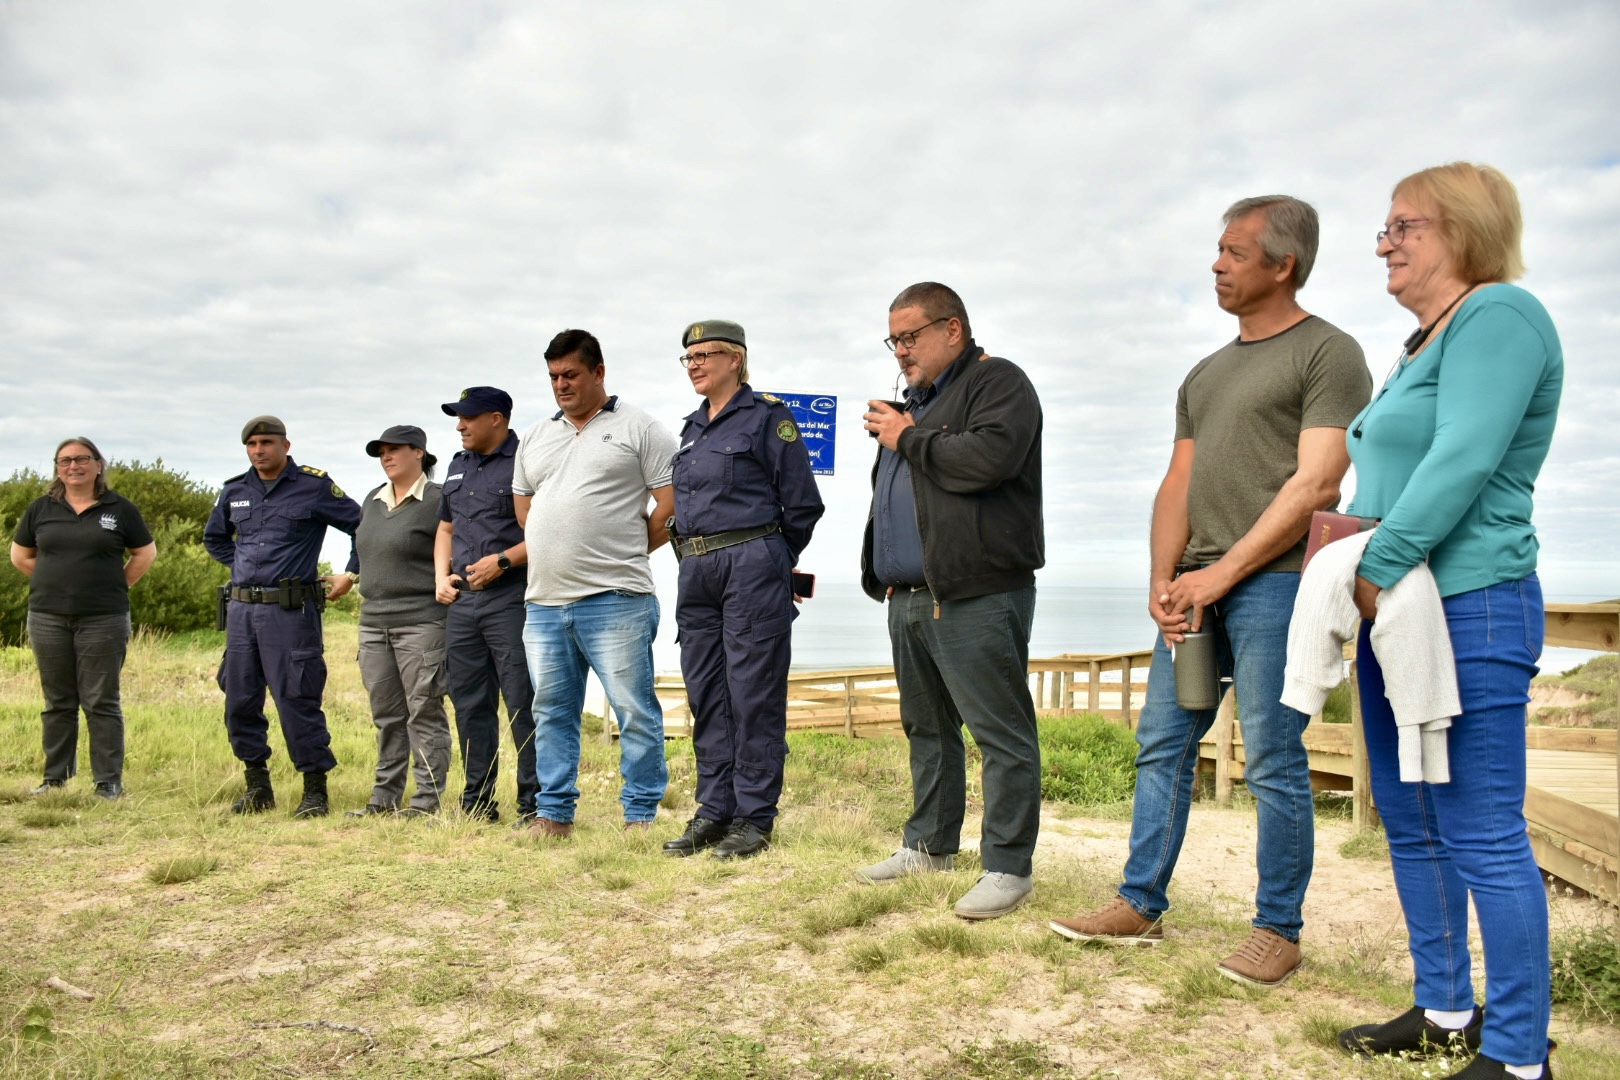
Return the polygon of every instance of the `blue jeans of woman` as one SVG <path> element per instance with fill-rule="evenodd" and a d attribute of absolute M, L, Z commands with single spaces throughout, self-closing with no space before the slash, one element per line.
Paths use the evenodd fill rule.
<path fill-rule="evenodd" d="M 1395 881 L 1404 911 L 1415 972 L 1415 1005 L 1424 1008 L 1461 1011 L 1474 1006 L 1467 935 L 1469 895 L 1478 913 L 1487 985 L 1481 1052 L 1509 1064 L 1541 1063 L 1545 1055 L 1551 997 L 1546 893 L 1529 844 L 1523 809 L 1526 786 L 1525 705 L 1543 645 L 1544 613 L 1539 581 L 1533 576 L 1444 598 L 1463 711 L 1446 733 L 1451 782 L 1442 784 L 1400 782 L 1395 720 L 1384 692 L 1384 674 L 1369 644 L 1369 624 L 1363 623 L 1357 653 L 1362 707 L 1374 797 L 1389 839 Z"/>

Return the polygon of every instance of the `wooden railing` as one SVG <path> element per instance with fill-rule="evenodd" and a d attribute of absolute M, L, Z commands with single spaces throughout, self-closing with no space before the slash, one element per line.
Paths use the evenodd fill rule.
<path fill-rule="evenodd" d="M 1525 739 L 1533 760 L 1525 807 L 1533 847 L 1541 867 L 1613 903 L 1620 904 L 1620 818 L 1609 807 L 1620 809 L 1620 763 L 1602 767 L 1614 769 L 1614 785 L 1591 786 L 1589 762 L 1616 758 L 1616 731 L 1529 727 Z M 1031 689 L 1039 714 L 1063 715 L 1087 712 L 1114 719 L 1134 730 L 1143 700 L 1152 652 L 1069 654 L 1029 661 Z M 790 674 L 788 724 L 789 730 L 837 732 L 850 737 L 899 733 L 899 697 L 892 667 Z M 1345 657 L 1351 661 L 1352 723 L 1331 725 L 1314 717 L 1304 735 L 1314 789 L 1350 791 L 1356 828 L 1375 828 L 1378 818 L 1371 791 L 1351 647 Z M 1613 651 L 1620 648 L 1620 601 L 1602 604 L 1547 604 L 1547 645 Z M 1216 800 L 1229 802 L 1235 783 L 1243 778 L 1245 759 L 1233 694 L 1227 694 L 1201 747 L 1199 769 L 1212 777 Z M 661 675 L 656 682 L 668 736 L 690 735 L 691 715 L 681 678 Z M 1556 756 L 1536 758 L 1541 751 L 1586 751 L 1581 785 L 1564 782 Z M 604 702 L 608 736 L 612 738 L 612 720 Z"/>
<path fill-rule="evenodd" d="M 788 730 L 793 731 L 828 731 L 853 737 L 900 733 L 899 693 L 892 667 L 877 667 L 828 671 L 793 672 L 788 679 Z M 1091 712 L 1132 723 L 1146 692 L 1146 677 L 1151 651 L 1110 654 L 1071 654 L 1029 661 L 1030 689 L 1040 713 L 1065 715 Z M 654 687 L 664 709 L 666 736 L 689 736 L 692 718 L 683 680 L 678 676 L 658 676 Z"/>

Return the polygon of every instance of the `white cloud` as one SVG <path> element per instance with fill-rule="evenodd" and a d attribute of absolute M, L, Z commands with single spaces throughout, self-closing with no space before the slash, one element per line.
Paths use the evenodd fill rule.
<path fill-rule="evenodd" d="M 1479 3 L 1467 13 L 1389 3 L 1313 8 L 1283 3 L 1071 4 L 395 4 L 138 4 L 0 4 L 0 224 L 9 253 L 0 271 L 0 463 L 39 468 L 60 436 L 82 429 L 118 457 L 162 458 L 214 483 L 245 466 L 235 437 L 244 418 L 270 410 L 289 421 L 297 455 L 359 490 L 377 475 L 362 446 L 390 422 L 422 423 L 442 457 L 456 442 L 437 405 L 471 382 L 511 389 L 523 424 L 550 410 L 539 354 L 556 329 L 585 325 L 604 339 L 612 387 L 676 426 L 693 402 L 674 359 L 686 321 L 723 315 L 746 324 L 760 388 L 834 392 L 843 402 L 838 475 L 824 486 L 832 511 L 806 558 L 827 581 L 853 580 L 870 454 L 857 403 L 890 392 L 894 368 L 882 348 L 887 300 L 912 280 L 943 279 L 964 295 L 981 341 L 1028 368 L 1045 401 L 1050 579 L 1110 585 L 1143 573 L 1148 503 L 1168 456 L 1174 390 L 1185 370 L 1236 330 L 1212 302 L 1208 273 L 1221 210 L 1236 197 L 1281 190 L 1311 199 L 1324 216 L 1323 248 L 1305 305 L 1359 337 L 1379 378 L 1412 322 L 1384 293 L 1371 244 L 1395 179 L 1453 157 L 1490 161 L 1516 179 L 1526 208 L 1529 286 L 1556 317 L 1569 361 L 1564 413 L 1538 496 L 1545 562 L 1574 566 L 1593 592 L 1620 593 L 1620 566 L 1604 540 L 1619 531 L 1620 438 L 1612 425 L 1620 336 L 1613 298 L 1620 290 L 1620 87 L 1611 76 L 1620 18 L 1609 4 Z"/>

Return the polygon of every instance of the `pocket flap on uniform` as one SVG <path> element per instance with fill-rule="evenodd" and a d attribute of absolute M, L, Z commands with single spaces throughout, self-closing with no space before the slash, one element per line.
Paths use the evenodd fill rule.
<path fill-rule="evenodd" d="M 738 432 L 725 435 L 722 440 L 712 444 L 710 449 L 715 452 L 729 454 L 747 453 L 751 447 L 751 434 Z"/>
<path fill-rule="evenodd" d="M 750 626 L 750 637 L 757 641 L 766 640 L 789 633 L 794 617 L 793 613 L 753 621 Z"/>

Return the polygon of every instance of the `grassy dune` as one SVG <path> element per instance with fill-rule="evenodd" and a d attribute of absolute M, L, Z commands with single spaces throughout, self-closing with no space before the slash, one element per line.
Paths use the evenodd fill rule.
<path fill-rule="evenodd" d="M 227 813 L 241 778 L 226 746 L 214 673 L 220 636 L 136 641 L 126 672 L 129 798 L 111 806 L 90 798 L 87 776 L 39 800 L 25 796 L 38 778 L 38 699 L 31 657 L 21 649 L 0 651 L 0 1077 L 930 1077 L 1424 1076 L 1418 1064 L 1353 1065 L 1329 1046 L 1340 1025 L 1405 1008 L 1407 989 L 1389 955 L 1354 942 L 1312 942 L 1309 965 L 1282 990 L 1262 995 L 1215 977 L 1211 965 L 1246 933 L 1243 899 L 1179 890 L 1173 935 L 1159 950 L 1080 949 L 1045 930 L 1045 920 L 1108 897 L 1118 866 L 1048 855 L 1037 862 L 1037 897 L 1016 916 L 976 926 L 952 919 L 948 908 L 974 881 L 974 856 L 957 872 L 875 889 L 854 884 L 849 870 L 891 851 L 910 804 L 904 740 L 794 737 L 777 847 L 743 865 L 661 858 L 656 848 L 691 815 L 690 745 L 671 743 L 671 795 L 652 835 L 620 832 L 615 756 L 600 740 L 587 740 L 578 831 L 572 843 L 545 844 L 451 815 L 434 821 L 291 821 L 299 786 L 278 749 L 274 772 L 282 808 L 247 820 Z M 336 810 L 362 806 L 369 792 L 374 740 L 355 666 L 353 623 L 330 621 L 328 706 L 340 768 L 331 779 Z M 1566 1038 L 1558 1075 L 1576 1080 L 1620 1074 L 1614 1042 L 1599 1031 Z M 1122 812 L 1048 805 L 1076 829 Z M 1252 829 L 1252 813 L 1226 810 L 1239 830 Z M 509 774 L 500 801 L 514 805 Z"/>

